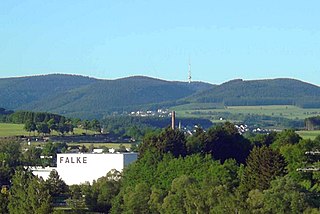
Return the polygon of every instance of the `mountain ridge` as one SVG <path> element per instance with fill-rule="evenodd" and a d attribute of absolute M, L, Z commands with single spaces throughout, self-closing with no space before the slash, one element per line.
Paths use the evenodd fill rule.
<path fill-rule="evenodd" d="M 169 102 L 173 102 L 182 98 L 189 96 L 195 92 L 204 89 L 211 88 L 210 84 L 198 82 L 190 84 L 182 82 L 161 80 L 144 76 L 135 76 L 111 80 L 98 79 L 80 76 L 60 74 L 14 78 L 0 79 L 0 101 L 5 109 L 22 110 L 45 111 L 61 114 L 77 116 L 77 112 L 81 112 L 81 118 L 87 114 L 96 115 L 100 117 L 107 112 L 120 110 L 120 111 L 133 109 L 138 106 L 146 105 Z"/>
<path fill-rule="evenodd" d="M 191 95 L 191 97 L 187 98 L 187 101 L 192 102 L 218 103 L 221 102 L 227 105 L 276 105 L 280 104 L 295 105 L 302 105 L 303 100 L 309 98 L 309 102 L 312 98 L 317 104 L 320 103 L 320 87 L 313 84 L 290 78 L 274 78 L 276 79 L 252 80 L 247 80 L 237 79 L 226 82 L 206 91 L 199 92 L 197 95 Z"/>
<path fill-rule="evenodd" d="M 219 103 L 226 106 L 233 105 L 277 105 L 281 104 L 290 105 L 296 105 L 302 107 L 320 107 L 320 87 L 313 84 L 290 78 L 283 78 L 252 80 L 247 80 L 237 79 L 228 81 L 219 85 L 215 85 L 202 82 L 185 82 L 164 80 L 146 76 L 132 76 L 112 80 L 104 79 L 100 79 L 78 75 L 60 74 L 50 74 L 48 75 L 41 75 L 24 77 L 0 78 L 0 99 L 1 107 L 13 110 L 22 110 L 43 111 L 61 114 L 68 116 L 86 118 L 100 118 L 115 111 L 128 111 L 151 108 L 151 109 L 171 107 L 181 104 L 194 103 Z"/>

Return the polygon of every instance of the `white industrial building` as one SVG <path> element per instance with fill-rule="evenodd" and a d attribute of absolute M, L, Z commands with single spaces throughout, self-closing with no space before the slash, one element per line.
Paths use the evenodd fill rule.
<path fill-rule="evenodd" d="M 31 168 L 33 174 L 43 177 L 43 179 L 46 179 L 52 170 L 55 169 L 63 180 L 65 181 L 67 185 L 79 184 L 83 183 L 88 182 L 92 183 L 92 181 L 106 175 L 109 171 L 114 169 L 118 171 L 122 171 L 124 167 L 138 159 L 138 153 L 107 153 L 103 154 L 85 153 L 62 153 L 57 155 L 57 167 L 35 168 Z"/>

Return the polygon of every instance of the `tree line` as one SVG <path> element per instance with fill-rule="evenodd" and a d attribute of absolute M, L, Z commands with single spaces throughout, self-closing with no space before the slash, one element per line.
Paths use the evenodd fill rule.
<path fill-rule="evenodd" d="M 99 133 L 101 130 L 101 124 L 98 120 L 94 119 L 90 121 L 88 120 L 82 120 L 78 118 L 67 118 L 63 116 L 56 114 L 45 112 L 20 111 L 15 112 L 1 108 L 0 109 L 0 116 L 1 122 L 20 124 L 24 124 L 24 128 L 27 132 L 31 133 L 32 132 L 36 132 L 44 134 L 50 134 L 53 130 L 63 135 L 67 133 L 73 133 L 74 128 L 82 128 L 87 131 L 87 130 L 91 130 Z"/>
<path fill-rule="evenodd" d="M 162 129 L 168 126 L 171 122 L 171 117 L 151 117 L 153 116 L 148 117 L 126 116 L 107 116 L 100 122 L 104 128 L 105 132 L 112 133 L 122 136 L 128 136 L 132 137 L 136 139 L 142 139 L 145 134 L 153 130 Z M 195 118 L 176 118 L 177 122 L 180 122 L 183 126 L 192 128 L 196 125 L 200 126 L 206 129 L 213 125 L 211 121 L 207 119 Z"/>
<path fill-rule="evenodd" d="M 111 202 L 111 213 L 246 213 L 319 213 L 319 198 L 319 172 L 307 172 L 297 171 L 298 168 L 319 164 L 319 157 L 306 155 L 305 152 L 320 149 L 320 137 L 316 138 L 314 141 L 301 139 L 293 130 L 288 130 L 278 133 L 260 134 L 246 138 L 239 134 L 229 122 L 223 125 L 212 127 L 207 131 L 199 130 L 192 136 L 186 137 L 177 130 L 166 129 L 160 134 L 146 136 L 140 147 L 140 157 L 138 161 L 126 168 L 122 174 L 119 191 Z"/>
<path fill-rule="evenodd" d="M 320 136 L 313 140 L 303 139 L 292 130 L 285 130 L 278 133 L 258 134 L 245 137 L 239 133 L 232 123 L 227 123 L 212 127 L 207 130 L 197 129 L 193 135 L 189 136 L 180 131 L 167 128 L 159 132 L 150 132 L 145 135 L 143 141 L 139 146 L 139 159 L 121 172 L 113 171 L 91 183 L 70 186 L 53 197 L 53 193 L 49 193 L 51 200 L 56 197 L 67 197 L 66 201 L 73 213 L 95 212 L 106 213 L 320 213 L 320 179 L 319 172 L 306 169 L 320 167 L 319 156 L 311 155 L 310 151 L 316 151 L 320 149 Z M 11 171 L 8 188 L 10 194 L 2 193 L 1 198 L 7 209 L 12 209 L 11 198 L 17 194 L 27 195 L 33 192 L 31 179 L 25 190 L 30 185 L 30 193 L 15 191 L 22 186 L 13 182 L 16 176 L 21 176 L 18 167 L 13 167 Z M 22 153 L 15 150 L 16 157 L 12 159 L 9 155 L 0 156 L 13 166 L 19 165 L 18 161 Z M 16 147 L 7 147 L 11 144 L 4 144 L 0 149 L 0 154 L 5 154 Z M 23 197 L 16 196 L 14 207 L 25 206 Z M 36 207 L 46 207 L 46 199 Z M 56 181 L 60 179 L 58 175 L 52 176 Z M 53 203 L 49 203 L 52 209 Z"/>
<path fill-rule="evenodd" d="M 316 116 L 314 117 L 310 117 L 305 119 L 305 128 L 308 130 L 319 130 L 320 128 L 320 116 Z"/>
<path fill-rule="evenodd" d="M 6 108 L 0 108 L 0 122 L 7 122 L 8 115 L 12 114 L 13 112 L 14 114 L 14 111 L 5 109 Z"/>

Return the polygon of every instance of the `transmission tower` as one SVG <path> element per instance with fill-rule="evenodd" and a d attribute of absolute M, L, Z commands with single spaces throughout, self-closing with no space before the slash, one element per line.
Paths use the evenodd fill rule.
<path fill-rule="evenodd" d="M 190 60 L 189 58 L 188 71 L 188 83 L 191 83 L 191 65 Z"/>

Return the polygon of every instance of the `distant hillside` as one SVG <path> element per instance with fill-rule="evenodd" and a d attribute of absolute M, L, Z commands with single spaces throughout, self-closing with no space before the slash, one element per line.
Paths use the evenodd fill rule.
<path fill-rule="evenodd" d="M 24 109 L 25 106 L 40 100 L 63 93 L 70 90 L 84 86 L 89 85 L 97 81 L 96 79 L 81 76 L 71 75 L 54 74 L 50 75 L 46 75 L 26 77 L 12 78 L 6 78 L 0 79 L 0 103 L 1 107 L 8 109 Z"/>
<path fill-rule="evenodd" d="M 236 105 L 296 105 L 302 107 L 320 107 L 320 87 L 297 80 L 289 79 L 250 80 L 252 81 L 234 80 L 218 85 L 213 85 L 201 82 L 193 82 L 190 84 L 186 82 L 168 81 L 142 76 L 129 77 L 115 80 L 104 80 L 74 75 L 53 74 L 48 75 L 14 78 L 10 78 L 0 79 L 0 107 L 12 110 L 25 110 L 55 113 L 70 117 L 91 118 L 100 118 L 104 115 L 116 111 L 120 112 L 127 111 L 143 110 L 167 107 L 190 103 L 196 105 L 199 103 L 216 103 L 229 106 Z"/>
<path fill-rule="evenodd" d="M 121 111 L 136 110 L 141 107 L 148 105 L 149 106 L 153 105 L 173 103 L 180 99 L 191 95 L 199 91 L 207 89 L 213 86 L 206 83 L 197 82 L 189 84 L 182 82 L 172 82 L 146 77 L 138 76 L 125 78 L 114 80 L 102 80 L 79 76 L 54 74 L 56 75 L 49 75 L 28 77 L 0 79 L 0 99 L 1 107 L 8 109 L 19 110 L 46 111 L 74 117 L 100 117 L 109 112 L 116 111 Z"/>
<path fill-rule="evenodd" d="M 244 81 L 240 79 L 233 80 L 222 84 L 205 91 L 200 92 L 186 99 L 188 102 L 195 103 L 222 103 L 228 106 L 243 105 L 241 106 L 250 105 L 295 105 L 306 108 L 311 107 L 320 107 L 320 87 L 294 79 L 278 78 L 280 79 L 257 80 Z"/>

